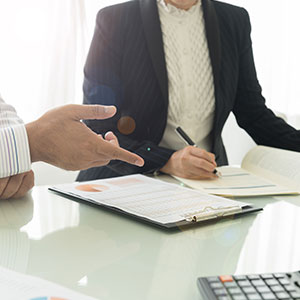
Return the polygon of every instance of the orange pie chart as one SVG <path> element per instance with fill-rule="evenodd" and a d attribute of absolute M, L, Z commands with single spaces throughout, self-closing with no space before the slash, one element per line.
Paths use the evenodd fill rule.
<path fill-rule="evenodd" d="M 77 190 L 85 192 L 94 192 L 96 193 L 105 191 L 109 189 L 107 186 L 96 184 L 82 184 L 84 185 L 80 185 L 76 187 Z"/>

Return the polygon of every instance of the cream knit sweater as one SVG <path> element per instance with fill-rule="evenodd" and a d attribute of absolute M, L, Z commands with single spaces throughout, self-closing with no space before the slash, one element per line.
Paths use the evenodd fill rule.
<path fill-rule="evenodd" d="M 158 0 L 158 5 L 162 31 L 168 76 L 169 92 L 169 103 L 167 127 L 162 140 L 160 146 L 178 150 L 186 146 L 177 135 L 174 130 L 177 126 L 181 126 L 194 141 L 200 147 L 210 151 L 211 145 L 210 134 L 212 130 L 215 107 L 214 87 L 212 70 L 205 31 L 205 27 L 201 2 L 199 2 L 187 11 L 179 9 L 169 4 L 165 4 L 164 0 Z"/>

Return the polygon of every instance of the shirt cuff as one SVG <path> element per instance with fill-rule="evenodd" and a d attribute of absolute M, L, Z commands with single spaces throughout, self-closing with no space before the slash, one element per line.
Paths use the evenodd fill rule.
<path fill-rule="evenodd" d="M 0 173 L 0 178 L 9 177 L 18 174 L 30 171 L 31 169 L 31 162 L 30 151 L 27 133 L 25 125 L 21 124 L 19 125 L 13 126 L 0 129 L 0 166 L 1 164 Z"/>

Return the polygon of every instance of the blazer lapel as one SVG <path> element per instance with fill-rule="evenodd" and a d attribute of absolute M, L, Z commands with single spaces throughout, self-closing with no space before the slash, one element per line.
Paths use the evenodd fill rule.
<path fill-rule="evenodd" d="M 218 17 L 215 10 L 214 4 L 212 0 L 202 0 L 204 16 L 208 45 L 211 61 L 213 73 L 215 90 L 215 98 L 216 104 L 214 121 L 213 130 L 213 142 L 215 139 L 222 126 L 220 121 L 224 110 L 224 103 L 220 95 L 220 79 L 221 63 L 222 55 L 221 50 L 221 46 L 220 29 L 219 24 Z"/>
<path fill-rule="evenodd" d="M 142 20 L 149 51 L 152 61 L 153 65 L 164 99 L 165 103 L 168 104 L 168 80 L 166 66 L 162 34 L 157 4 L 156 0 L 139 0 L 140 5 L 141 15 Z"/>
<path fill-rule="evenodd" d="M 219 84 L 220 77 L 221 57 L 221 48 L 220 31 L 219 26 L 218 19 L 213 3 L 213 1 L 209 0 L 202 0 L 204 16 L 206 32 L 211 61 L 213 72 L 215 88 L 217 88 Z"/>

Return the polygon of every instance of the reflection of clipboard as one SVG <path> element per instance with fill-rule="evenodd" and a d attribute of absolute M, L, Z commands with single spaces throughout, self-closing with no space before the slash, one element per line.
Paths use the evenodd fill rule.
<path fill-rule="evenodd" d="M 177 185 L 168 183 L 141 175 L 130 175 L 122 177 L 98 180 L 84 183 L 77 183 L 61 185 L 50 188 L 50 190 L 77 201 L 91 204 L 99 206 L 166 228 L 173 228 L 181 226 L 194 224 L 227 217 L 233 217 L 262 210 L 259 208 L 255 208 L 246 203 L 236 201 L 206 194 Z"/>

